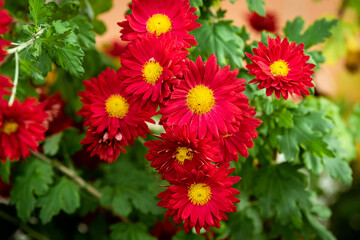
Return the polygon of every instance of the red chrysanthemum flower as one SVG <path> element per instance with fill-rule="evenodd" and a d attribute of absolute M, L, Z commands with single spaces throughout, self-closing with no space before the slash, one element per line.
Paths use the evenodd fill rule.
<path fill-rule="evenodd" d="M 12 106 L 8 106 L 8 101 L 0 100 L 0 159 L 4 162 L 8 158 L 11 160 L 18 160 L 22 157 L 26 157 L 30 155 L 30 149 L 34 151 L 38 148 L 38 141 L 44 140 L 44 133 L 46 128 L 43 123 L 47 115 L 43 110 L 43 105 L 35 105 L 36 99 L 29 98 L 21 103 L 17 100 L 15 100 Z"/>
<path fill-rule="evenodd" d="M 195 169 L 202 165 L 213 164 L 210 162 L 216 162 L 220 161 L 218 147 L 216 141 L 209 139 L 197 139 L 197 132 L 190 132 L 190 131 L 187 125 L 181 127 L 177 126 L 170 127 L 166 125 L 164 125 L 166 132 L 157 137 L 164 141 L 157 140 L 145 142 L 145 146 L 149 149 L 149 153 L 145 156 L 149 162 L 151 160 L 151 167 L 155 168 L 160 174 L 163 174 L 163 179 L 176 178 L 183 175 L 183 171 Z"/>
<path fill-rule="evenodd" d="M 12 22 L 12 18 L 7 11 L 7 10 L 2 9 L 3 6 L 5 2 L 1 0 L 0 1 L 0 34 L 3 34 L 7 32 L 8 30 L 8 25 Z"/>
<path fill-rule="evenodd" d="M 2 63 L 4 59 L 7 54 L 7 50 L 6 52 L 5 47 L 11 46 L 9 45 L 12 44 L 8 41 L 4 39 L 1 39 L 0 37 L 0 64 Z"/>
<path fill-rule="evenodd" d="M 116 160 L 120 154 L 120 152 L 126 153 L 123 147 L 125 145 L 122 139 L 122 135 L 119 130 L 113 137 L 106 131 L 100 133 L 96 131 L 97 130 L 91 127 L 86 131 L 86 136 L 80 143 L 85 145 L 89 145 L 87 150 L 91 152 L 90 156 L 98 155 L 100 159 L 101 159 L 110 163 Z"/>
<path fill-rule="evenodd" d="M 61 98 L 61 94 L 60 93 L 56 93 L 55 95 L 49 96 L 42 94 L 40 96 L 40 101 L 44 106 L 44 110 L 48 115 L 45 122 L 45 126 L 48 128 L 45 135 L 48 136 L 62 131 L 72 126 L 73 122 L 71 118 L 66 115 L 65 110 L 65 101 Z"/>
<path fill-rule="evenodd" d="M 192 45 L 197 45 L 195 38 L 188 33 L 201 25 L 194 21 L 199 17 L 193 14 L 197 8 L 190 8 L 190 2 L 187 0 L 133 0 L 130 6 L 132 13 L 125 16 L 127 20 L 122 22 L 119 22 L 118 25 L 123 28 L 120 32 L 122 33 L 121 38 L 122 40 L 131 41 L 148 32 L 157 34 L 158 36 L 163 33 L 170 32 L 177 37 L 178 43 L 183 47 L 188 48 Z"/>
<path fill-rule="evenodd" d="M 246 117 L 241 121 L 239 126 L 239 130 L 233 133 L 230 133 L 226 135 L 221 137 L 220 141 L 220 150 L 223 155 L 221 165 L 228 166 L 229 162 L 238 159 L 238 154 L 241 154 L 244 158 L 248 157 L 248 148 L 252 148 L 254 144 L 253 143 L 252 139 L 256 139 L 258 134 L 256 128 L 261 124 L 261 120 L 254 118 L 255 112 L 254 108 L 249 108 L 247 113 L 248 113 Z"/>
<path fill-rule="evenodd" d="M 273 33 L 277 31 L 277 19 L 275 14 L 267 11 L 265 17 L 263 16 L 261 16 L 255 12 L 250 13 L 248 17 L 249 22 L 252 28 L 257 31 L 260 32 L 261 32 L 264 30 L 269 32 L 273 32 Z"/>
<path fill-rule="evenodd" d="M 109 56 L 114 57 L 120 57 L 120 56 L 125 50 L 128 43 L 124 42 L 120 42 L 116 40 L 111 43 L 111 45 L 106 47 L 105 51 Z"/>
<path fill-rule="evenodd" d="M 125 51 L 121 56 L 121 62 L 122 66 L 119 71 L 124 77 L 123 85 L 125 86 L 125 92 L 138 98 L 141 99 L 143 104 L 147 103 L 151 103 L 151 105 L 157 105 L 162 103 L 164 99 L 169 97 L 171 93 L 171 87 L 180 81 L 173 77 L 178 76 L 182 74 L 186 67 L 183 60 L 185 59 L 188 53 L 176 44 L 176 38 L 169 33 L 165 33 L 158 37 L 154 34 L 146 34 L 130 43 Z"/>
<path fill-rule="evenodd" d="M 162 121 L 170 125 L 188 125 L 191 131 L 197 131 L 199 139 L 208 136 L 212 136 L 217 139 L 222 135 L 226 135 L 230 132 L 234 132 L 238 129 L 237 124 L 243 117 L 243 109 L 237 104 L 238 98 L 238 94 L 242 92 L 245 88 L 243 85 L 244 79 L 235 79 L 239 70 L 229 71 L 230 65 L 221 69 L 217 64 L 215 55 L 211 55 L 205 65 L 200 56 L 195 63 L 187 59 L 185 62 L 189 68 L 184 73 L 184 77 L 177 86 L 176 85 L 169 101 L 165 101 L 165 106 L 159 111 L 162 116 Z"/>
<path fill-rule="evenodd" d="M 4 76 L 0 75 L 0 98 L 1 98 L 5 95 L 7 95 L 11 93 L 11 92 L 6 89 L 14 86 L 10 83 L 9 78 L 8 78 Z"/>
<path fill-rule="evenodd" d="M 198 235 L 203 227 L 208 231 L 210 227 L 220 227 L 219 220 L 228 220 L 225 213 L 236 212 L 237 208 L 233 204 L 241 201 L 234 196 L 240 192 L 231 186 L 239 181 L 241 177 L 231 177 L 227 176 L 235 169 L 218 168 L 213 166 L 207 165 L 198 170 L 194 170 L 185 173 L 181 179 L 169 181 L 173 185 L 168 187 L 165 191 L 159 194 L 158 198 L 162 199 L 157 205 L 168 209 L 164 217 L 173 217 L 176 224 L 184 221 L 184 229 L 188 233 L 194 226 Z"/>
<path fill-rule="evenodd" d="M 295 94 L 301 97 L 303 96 L 300 94 L 309 95 L 310 93 L 307 87 L 314 87 L 311 76 L 314 72 L 310 69 L 315 68 L 315 64 L 307 63 L 310 57 L 304 54 L 304 43 L 297 46 L 295 42 L 289 43 L 287 37 L 285 37 L 282 42 L 279 36 L 275 39 L 268 38 L 268 47 L 259 41 L 259 48 L 253 48 L 254 55 L 246 54 L 250 59 L 253 62 L 245 66 L 249 69 L 249 74 L 253 75 L 256 77 L 248 83 L 259 83 L 258 89 L 266 88 L 266 95 L 269 96 L 275 91 L 275 97 L 279 99 L 281 95 L 284 99 L 288 99 L 288 94 Z"/>
<path fill-rule="evenodd" d="M 145 121 L 153 122 L 150 117 L 154 114 L 146 109 L 142 109 L 137 105 L 131 103 L 129 98 L 125 96 L 125 94 L 122 88 L 122 82 L 115 71 L 112 69 L 108 68 L 97 77 L 99 78 L 91 78 L 91 81 L 84 81 L 86 91 L 78 93 L 82 98 L 81 100 L 84 104 L 82 108 L 78 111 L 78 114 L 84 116 L 86 120 L 84 125 L 92 127 L 97 133 L 101 134 L 108 133 L 108 138 L 111 139 L 116 136 L 119 140 L 123 141 L 123 145 L 134 144 L 134 138 L 139 137 L 137 136 L 145 137 L 150 131 Z"/>

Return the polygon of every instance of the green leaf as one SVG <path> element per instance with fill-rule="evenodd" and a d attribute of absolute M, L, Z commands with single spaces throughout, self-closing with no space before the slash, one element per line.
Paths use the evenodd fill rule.
<path fill-rule="evenodd" d="M 27 162 L 22 163 L 19 170 L 14 175 L 14 183 L 13 188 L 10 194 L 10 200 L 12 204 L 15 204 L 19 218 L 24 222 L 28 220 L 32 211 L 34 210 L 36 204 L 36 200 L 35 195 L 39 196 L 43 195 L 47 193 L 49 189 L 49 185 L 54 181 L 52 180 L 53 174 L 53 170 L 51 165 L 47 163 L 34 158 L 28 158 Z"/>
<path fill-rule="evenodd" d="M 80 78 L 84 75 L 84 70 L 82 64 L 84 53 L 79 44 L 77 36 L 73 32 L 73 30 L 68 22 L 62 22 L 58 20 L 52 23 L 52 27 L 46 32 L 46 36 L 40 40 L 45 44 L 45 48 L 52 60 L 53 60 L 66 71 L 76 78 Z"/>
<path fill-rule="evenodd" d="M 80 15 L 70 21 L 72 22 L 70 23 L 74 23 L 76 27 L 75 30 L 75 34 L 77 35 L 78 41 L 82 49 L 85 50 L 95 48 L 95 35 L 92 31 L 93 27 L 90 23 L 86 18 L 85 16 Z"/>
<path fill-rule="evenodd" d="M 329 173 L 332 178 L 336 178 L 347 184 L 350 184 L 352 181 L 352 171 L 348 163 L 347 163 L 343 161 L 339 158 L 331 158 L 325 157 L 324 160 L 324 164 L 325 168 Z"/>
<path fill-rule="evenodd" d="M 283 163 L 278 165 L 270 165 L 261 169 L 259 176 L 256 182 L 256 187 L 254 190 L 255 194 L 259 199 L 259 205 L 262 210 L 264 217 L 267 218 L 275 216 L 283 225 L 290 221 L 294 224 L 299 222 L 301 225 L 302 218 L 300 209 L 305 209 L 311 206 L 310 199 L 310 193 L 306 190 L 307 184 L 305 175 L 297 171 L 299 168 L 288 163 Z"/>
<path fill-rule="evenodd" d="M 47 195 L 44 196 L 39 199 L 38 202 L 41 207 L 40 215 L 39 216 L 43 224 L 50 222 L 53 217 L 58 214 L 62 210 L 68 214 L 72 214 L 80 206 L 80 202 L 79 187 L 74 182 L 64 177 L 62 177 L 58 183 L 50 189 Z"/>
<path fill-rule="evenodd" d="M 76 45 L 67 44 L 63 47 L 55 46 L 50 47 L 48 50 L 49 56 L 55 61 L 57 65 L 61 66 L 64 70 L 68 71 L 71 75 L 77 78 L 81 78 L 84 74 L 84 70 L 82 66 L 82 62 L 84 54 L 85 53 L 81 50 L 80 46 Z"/>
<path fill-rule="evenodd" d="M 332 20 L 326 20 L 325 18 L 315 21 L 302 35 L 301 32 L 304 26 L 304 21 L 301 17 L 297 17 L 293 22 L 288 21 L 284 29 L 284 32 L 288 39 L 297 43 L 304 43 L 306 49 L 319 43 L 324 42 L 327 38 L 331 36 L 331 28 L 335 26 L 339 22 L 336 19 Z"/>
<path fill-rule="evenodd" d="M 311 215 L 309 211 L 305 211 L 304 214 L 305 222 L 304 227 L 301 232 L 305 239 L 312 239 L 329 240 L 333 240 L 337 239 L 332 235 L 332 233 L 327 230 L 325 226 L 318 222 L 315 217 Z"/>
<path fill-rule="evenodd" d="M 298 39 L 301 39 L 302 33 L 301 35 L 302 30 L 304 27 L 305 23 L 302 17 L 297 17 L 291 22 L 292 21 L 287 21 L 286 25 L 283 30 L 286 36 L 290 41 L 294 41 L 298 43 L 300 43 Z"/>
<path fill-rule="evenodd" d="M 279 116 L 276 120 L 278 121 L 278 125 L 281 127 L 290 128 L 292 128 L 294 124 L 293 119 L 293 115 L 288 109 L 284 108 L 283 108 L 279 114 Z"/>
<path fill-rule="evenodd" d="M 80 3 L 75 1 L 62 1 L 58 4 L 55 2 L 49 2 L 48 5 L 51 5 L 53 8 L 53 14 L 52 19 L 55 20 L 60 20 L 65 21 L 70 19 L 76 16 L 80 13 Z"/>
<path fill-rule="evenodd" d="M 116 240 L 120 240 L 118 239 L 125 240 L 156 240 L 156 238 L 152 236 L 148 233 L 147 226 L 142 223 L 138 222 L 133 224 L 127 223 L 121 223 L 115 224 L 110 226 L 111 232 L 110 238 Z"/>
<path fill-rule="evenodd" d="M 45 4 L 45 0 L 29 0 L 30 11 L 30 15 L 34 21 L 36 26 L 37 26 L 42 23 L 45 23 L 49 18 L 53 10 L 46 5 Z"/>
<path fill-rule="evenodd" d="M 265 11 L 265 4 L 263 0 L 247 0 L 247 4 L 248 8 L 251 12 L 255 11 L 256 12 L 260 15 L 263 16 L 265 16 L 266 12 Z"/>
<path fill-rule="evenodd" d="M 44 142 L 43 148 L 44 150 L 44 154 L 48 155 L 49 156 L 54 156 L 59 150 L 60 141 L 62 137 L 63 133 L 64 132 L 59 132 L 61 133 L 58 133 L 46 138 Z"/>
<path fill-rule="evenodd" d="M 63 156 L 67 157 L 72 155 L 78 151 L 82 149 L 82 144 L 80 144 L 80 141 L 85 137 L 85 133 L 80 133 L 80 131 L 78 129 L 74 128 L 69 128 L 64 131 L 63 130 L 63 135 L 60 142 L 60 148 L 62 152 Z"/>
<path fill-rule="evenodd" d="M 238 0 L 230 0 L 231 3 L 234 3 Z"/>
<path fill-rule="evenodd" d="M 157 202 L 155 195 L 148 190 L 151 188 L 159 189 L 155 187 L 161 184 L 155 181 L 152 175 L 146 174 L 135 167 L 134 164 L 123 158 L 121 160 L 104 167 L 104 174 L 103 182 L 105 187 L 100 191 L 103 193 L 100 201 L 102 205 L 113 208 L 115 212 L 127 217 L 134 208 L 145 214 L 149 214 L 158 215 L 163 214 L 164 210 L 163 208 L 156 206 Z M 141 158 L 132 156 L 130 152 L 126 157 L 133 159 L 142 159 L 144 155 L 141 152 Z M 138 147 L 136 152 L 140 152 Z"/>
<path fill-rule="evenodd" d="M 92 24 L 94 28 L 95 33 L 99 34 L 100 35 L 104 34 L 105 33 L 107 29 L 105 24 L 104 22 L 97 19 L 93 19 L 95 20 L 92 23 Z"/>
<path fill-rule="evenodd" d="M 323 138 L 324 134 L 330 131 L 334 127 L 331 121 L 325 118 L 321 112 L 310 111 L 305 108 L 306 107 L 302 107 L 294 112 L 294 127 L 292 128 L 282 130 L 278 137 L 279 148 L 280 152 L 284 153 L 286 160 L 290 161 L 297 157 L 299 153 L 299 148 L 300 146 L 307 151 L 312 154 L 316 156 L 321 157 L 325 156 L 332 157 L 334 156 L 333 152 L 329 149 L 327 144 Z"/>
<path fill-rule="evenodd" d="M 5 159 L 7 160 L 4 162 L 0 162 L 0 177 L 2 181 L 8 184 L 9 184 L 9 180 L 11 167 L 11 163 L 9 159 Z"/>
<path fill-rule="evenodd" d="M 193 58 L 197 58 L 198 54 L 207 59 L 213 52 L 217 56 L 217 60 L 220 65 L 223 66 L 230 64 L 232 67 L 240 68 L 242 64 L 242 60 L 244 56 L 244 40 L 236 33 L 240 32 L 240 29 L 232 25 L 231 26 L 232 21 L 221 21 L 214 23 L 210 23 L 204 20 L 199 20 L 202 26 L 191 33 L 197 38 L 198 44 L 192 52 Z"/>
<path fill-rule="evenodd" d="M 20 63 L 20 68 L 26 75 L 30 76 L 34 80 L 36 84 L 43 84 L 45 81 L 44 77 L 40 71 L 35 66 L 35 62 L 32 62 L 26 59 L 21 59 L 21 58 L 19 59 Z"/>
<path fill-rule="evenodd" d="M 113 1 L 94 0 L 88 0 L 91 5 L 95 15 L 96 16 L 100 14 L 108 11 L 112 8 L 113 4 Z"/>

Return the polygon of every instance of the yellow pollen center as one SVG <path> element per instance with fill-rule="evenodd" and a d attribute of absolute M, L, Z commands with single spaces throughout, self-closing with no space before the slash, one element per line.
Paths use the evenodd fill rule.
<path fill-rule="evenodd" d="M 197 114 L 203 114 L 209 112 L 212 108 L 215 102 L 215 99 L 213 95 L 213 91 L 203 85 L 199 85 L 190 90 L 187 96 L 187 104 L 188 108 Z"/>
<path fill-rule="evenodd" d="M 8 135 L 17 131 L 19 125 L 18 124 L 18 123 L 10 121 L 9 122 L 5 122 L 3 128 L 3 132 Z"/>
<path fill-rule="evenodd" d="M 281 59 L 279 60 L 274 62 L 269 66 L 271 73 L 275 76 L 287 76 L 288 73 L 290 69 L 287 62 Z"/>
<path fill-rule="evenodd" d="M 183 165 L 185 160 L 192 160 L 193 156 L 193 153 L 190 152 L 188 148 L 184 147 L 178 147 L 177 150 L 177 154 L 175 155 L 176 159 L 179 164 Z"/>
<path fill-rule="evenodd" d="M 189 190 L 188 191 L 188 196 L 190 201 L 195 205 L 205 205 L 211 199 L 211 195 L 212 195 L 210 187 L 207 184 L 201 183 L 197 184 L 192 184 Z"/>
<path fill-rule="evenodd" d="M 106 112 L 108 113 L 109 117 L 113 117 L 120 118 L 124 117 L 128 112 L 129 108 L 129 104 L 127 102 L 125 98 L 118 94 L 113 94 L 115 95 L 111 95 L 106 101 L 105 104 Z"/>
<path fill-rule="evenodd" d="M 163 67 L 157 62 L 152 58 L 147 62 L 144 64 L 142 72 L 143 73 L 142 75 L 147 83 L 149 83 L 153 85 L 157 82 L 163 71 Z"/>
<path fill-rule="evenodd" d="M 163 33 L 165 33 L 171 30 L 172 28 L 172 24 L 168 16 L 167 16 L 163 14 L 153 14 L 148 20 L 146 24 L 146 28 L 148 32 L 152 33 L 152 35 L 155 31 L 157 35 L 158 36 Z"/>

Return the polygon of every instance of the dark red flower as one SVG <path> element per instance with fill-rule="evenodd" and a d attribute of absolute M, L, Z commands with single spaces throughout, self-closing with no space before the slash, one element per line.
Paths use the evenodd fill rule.
<path fill-rule="evenodd" d="M 188 68 L 184 73 L 184 77 L 174 89 L 169 100 L 165 102 L 165 106 L 159 111 L 162 116 L 161 121 L 169 125 L 177 125 L 181 126 L 186 125 L 190 127 L 190 131 L 197 131 L 199 138 L 210 137 L 217 139 L 221 136 L 238 130 L 238 123 L 243 117 L 243 106 L 238 105 L 239 95 L 245 88 L 243 85 L 244 79 L 236 79 L 239 70 L 229 71 L 230 65 L 222 68 L 217 64 L 215 55 L 211 55 L 205 64 L 199 56 L 195 63 L 187 58 L 185 62 Z"/>
<path fill-rule="evenodd" d="M 4 162 L 8 158 L 11 160 L 18 160 L 22 157 L 26 157 L 30 155 L 30 149 L 36 151 L 38 145 L 38 141 L 44 140 L 44 135 L 46 128 L 43 124 L 47 115 L 43 110 L 43 105 L 35 105 L 36 99 L 30 98 L 21 103 L 17 100 L 15 100 L 12 106 L 9 106 L 7 101 L 1 100 L 0 104 L 0 159 Z"/>
<path fill-rule="evenodd" d="M 125 16 L 127 20 L 122 22 L 119 22 L 118 25 L 123 28 L 120 32 L 122 32 L 121 39 L 127 41 L 131 41 L 148 32 L 157 34 L 158 36 L 163 33 L 170 32 L 177 37 L 178 43 L 183 47 L 188 48 L 192 45 L 197 45 L 195 38 L 188 33 L 201 25 L 194 21 L 199 17 L 194 14 L 197 8 L 190 8 L 190 2 L 187 0 L 133 0 L 130 6 L 132 13 Z"/>
<path fill-rule="evenodd" d="M 12 22 L 12 18 L 7 11 L 7 10 L 2 9 L 3 6 L 5 2 L 1 0 L 0 1 L 0 34 L 3 34 L 7 32 L 8 30 L 8 25 Z"/>
<path fill-rule="evenodd" d="M 314 87 L 311 76 L 313 73 L 312 69 L 315 65 L 307 62 L 310 57 L 304 54 L 304 43 L 297 46 L 295 42 L 289 43 L 287 37 L 285 37 L 282 42 L 279 36 L 274 39 L 268 38 L 268 47 L 259 41 L 259 48 L 253 48 L 254 55 L 246 54 L 250 59 L 253 62 L 245 66 L 249 69 L 249 74 L 253 75 L 256 77 L 248 83 L 258 83 L 258 89 L 266 88 L 266 95 L 269 96 L 275 91 L 275 97 L 279 99 L 281 95 L 284 99 L 288 99 L 288 94 L 295 94 L 302 97 L 302 94 L 309 95 L 310 93 L 307 87 Z"/>
<path fill-rule="evenodd" d="M 218 144 L 210 139 L 197 139 L 197 132 L 190 132 L 190 131 L 187 125 L 181 127 L 177 126 L 170 127 L 166 125 L 164 127 L 166 132 L 157 137 L 164 141 L 157 140 L 145 142 L 145 146 L 149 149 L 149 153 L 145 156 L 149 162 L 151 160 L 151 167 L 155 168 L 160 174 L 163 174 L 163 178 L 167 179 L 172 178 L 181 178 L 184 171 L 187 170 L 197 169 L 199 166 L 212 164 L 212 162 L 220 162 Z"/>
<path fill-rule="evenodd" d="M 186 67 L 183 60 L 185 59 L 188 53 L 176 43 L 176 37 L 174 37 L 169 33 L 162 34 L 158 37 L 154 34 L 147 33 L 143 35 L 130 43 L 125 51 L 121 56 L 121 67 L 119 72 L 123 77 L 123 84 L 126 94 L 132 95 L 140 100 L 144 104 L 149 103 L 156 108 L 158 104 L 162 104 L 164 99 L 169 97 L 171 93 L 171 87 L 180 81 L 174 77 L 176 76 L 180 76 Z"/>
<path fill-rule="evenodd" d="M 8 77 L 0 75 L 0 98 L 1 98 L 5 95 L 9 95 L 11 92 L 6 89 L 9 88 L 13 86 L 10 82 Z"/>
<path fill-rule="evenodd" d="M 113 137 L 106 131 L 100 133 L 96 131 L 96 129 L 89 127 L 86 133 L 86 137 L 79 143 L 90 146 L 86 149 L 91 152 L 90 156 L 98 155 L 100 159 L 108 162 L 112 162 L 116 160 L 120 154 L 120 152 L 126 153 L 123 147 L 126 145 L 122 138 L 122 135 L 119 130 Z"/>
<path fill-rule="evenodd" d="M 6 52 L 5 47 L 11 46 L 9 45 L 12 44 L 8 41 L 4 39 L 1 39 L 0 37 L 0 64 L 2 63 L 4 59 L 7 54 L 7 50 Z"/>
<path fill-rule="evenodd" d="M 108 45 L 106 49 L 105 50 L 105 51 L 109 56 L 114 57 L 120 57 L 120 56 L 124 51 L 125 50 L 128 43 L 116 41 L 113 41 L 109 47 Z"/>
<path fill-rule="evenodd" d="M 49 96 L 42 94 L 40 96 L 40 101 L 44 106 L 44 110 L 48 115 L 45 122 L 45 126 L 48 128 L 45 135 L 49 136 L 50 135 L 60 132 L 72 126 L 73 125 L 73 121 L 70 117 L 66 116 L 65 109 L 65 101 L 61 98 L 61 94 L 60 93 L 56 93 L 55 95 Z"/>
<path fill-rule="evenodd" d="M 159 240 L 171 240 L 173 237 L 180 229 L 175 227 L 173 222 L 171 222 L 167 219 L 165 219 L 161 222 L 158 222 L 156 223 L 151 231 L 151 235 L 156 237 Z"/>
<path fill-rule="evenodd" d="M 238 208 L 233 204 L 240 202 L 235 196 L 240 192 L 231 186 L 239 181 L 241 177 L 231 177 L 227 176 L 235 169 L 218 168 L 210 165 L 206 165 L 197 170 L 185 172 L 182 178 L 169 181 L 171 185 L 163 192 L 158 195 L 158 198 L 162 199 L 157 205 L 168 209 L 164 217 L 173 217 L 176 224 L 180 223 L 184 220 L 184 228 L 186 232 L 190 232 L 191 228 L 195 227 L 197 233 L 200 233 L 201 228 L 205 228 L 208 232 L 211 227 L 220 227 L 220 220 L 228 220 L 225 213 L 236 212 Z"/>
<path fill-rule="evenodd" d="M 272 32 L 273 33 L 277 31 L 277 19 L 275 14 L 268 11 L 267 10 L 265 17 L 263 16 L 258 15 L 256 12 L 253 12 L 249 14 L 248 19 L 252 28 L 257 31 L 260 32 L 261 32 L 264 30 L 268 32 Z"/>

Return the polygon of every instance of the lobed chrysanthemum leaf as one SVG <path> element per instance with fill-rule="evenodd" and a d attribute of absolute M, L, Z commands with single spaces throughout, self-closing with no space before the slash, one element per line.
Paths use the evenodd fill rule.
<path fill-rule="evenodd" d="M 39 24 L 44 23 L 49 19 L 51 14 L 52 14 L 51 8 L 45 4 L 45 0 L 29 0 L 30 11 L 30 15 L 34 21 L 36 26 L 39 26 Z"/>
<path fill-rule="evenodd" d="M 293 41 L 297 43 L 304 43 L 306 49 L 319 43 L 324 42 L 327 38 L 331 36 L 331 29 L 339 22 L 336 19 L 328 20 L 324 18 L 316 21 L 303 33 L 302 32 L 305 22 L 301 17 L 297 17 L 292 22 L 288 21 L 284 29 L 284 34 L 288 37 L 290 41 Z"/>
<path fill-rule="evenodd" d="M 40 214 L 39 216 L 43 224 L 50 222 L 53 217 L 58 214 L 62 210 L 68 214 L 72 214 L 80 205 L 79 186 L 72 181 L 64 177 L 62 177 L 50 190 L 47 194 L 38 199 L 38 203 L 41 207 Z"/>
<path fill-rule="evenodd" d="M 261 169 L 260 172 L 259 177 L 256 181 L 256 187 L 253 191 L 259 200 L 259 207 L 261 208 L 263 216 L 266 218 L 274 217 L 283 224 L 291 222 L 293 225 L 297 222 L 302 223 L 301 209 L 305 209 L 311 206 L 309 198 L 310 196 L 310 192 L 306 190 L 307 183 L 305 175 L 297 171 L 299 167 L 287 163 L 283 163 L 278 165 L 270 165 Z"/>
<path fill-rule="evenodd" d="M 53 170 L 50 164 L 41 161 L 34 158 L 28 158 L 27 162 L 20 165 L 20 169 L 14 175 L 14 181 L 13 188 L 10 194 L 11 203 L 15 205 L 17 210 L 18 215 L 23 222 L 27 221 L 35 208 L 37 200 L 35 196 L 41 196 L 45 194 L 49 191 L 49 186 L 53 181 Z"/>
<path fill-rule="evenodd" d="M 198 46 L 191 52 L 191 56 L 195 59 L 200 55 L 207 58 L 214 52 L 217 57 L 217 61 L 220 66 L 230 65 L 239 69 L 242 65 L 242 60 L 244 56 L 244 42 L 242 38 L 237 33 L 241 30 L 232 24 L 232 21 L 219 21 L 215 23 L 210 23 L 204 20 L 199 20 L 201 27 L 191 32 L 196 38 L 198 42 Z"/>

